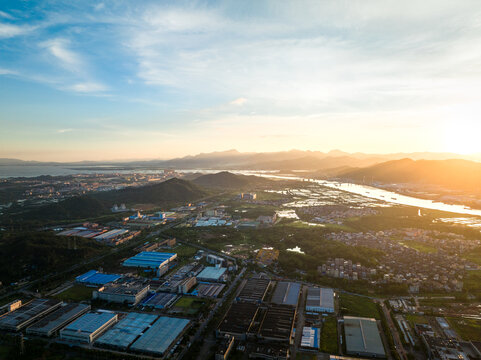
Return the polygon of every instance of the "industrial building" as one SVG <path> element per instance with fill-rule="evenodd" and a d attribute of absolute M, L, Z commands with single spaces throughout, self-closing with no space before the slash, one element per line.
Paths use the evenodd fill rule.
<path fill-rule="evenodd" d="M 275 290 L 273 294 L 271 302 L 275 304 L 284 305 L 289 305 L 297 308 L 300 293 L 301 289 L 301 284 L 293 282 L 288 282 L 282 281 L 278 282 Z"/>
<path fill-rule="evenodd" d="M 227 269 L 226 268 L 218 267 L 213 267 L 207 266 L 209 267 L 206 267 L 199 273 L 197 277 L 199 281 L 208 281 L 221 282 L 225 281 L 226 273 Z"/>
<path fill-rule="evenodd" d="M 59 300 L 47 299 L 35 299 L 19 308 L 0 317 L 0 329 L 11 331 L 19 331 L 31 324 L 42 316 L 44 316 L 60 307 L 63 303 Z"/>
<path fill-rule="evenodd" d="M 304 327 L 303 330 L 301 340 L 301 347 L 303 348 L 310 349 L 319 350 L 320 342 L 320 333 L 319 328 L 311 327 Z"/>
<path fill-rule="evenodd" d="M 178 295 L 171 293 L 162 292 L 158 292 L 150 295 L 142 301 L 141 305 L 143 306 L 150 307 L 158 309 L 162 309 L 170 307 L 177 299 Z"/>
<path fill-rule="evenodd" d="M 260 338 L 265 340 L 289 343 L 292 334 L 296 314 L 296 310 L 294 307 L 287 305 L 282 305 L 272 304 L 267 310 L 261 323 L 259 334 Z"/>
<path fill-rule="evenodd" d="M 375 358 L 385 358 L 386 356 L 382 341 L 380 335 L 376 320 L 372 318 L 362 318 L 358 317 L 344 316 L 344 328 L 346 348 L 347 354 Z"/>
<path fill-rule="evenodd" d="M 49 337 L 53 335 L 62 328 L 80 316 L 86 313 L 90 310 L 90 305 L 82 304 L 76 304 L 72 303 L 64 306 L 60 308 L 49 314 L 45 317 L 31 326 L 27 328 L 26 333 L 30 335 L 34 335 L 43 336 Z"/>
<path fill-rule="evenodd" d="M 178 286 L 178 293 L 181 294 L 186 294 L 190 292 L 190 291 L 197 283 L 196 277 L 190 277 L 183 279 L 181 282 Z"/>
<path fill-rule="evenodd" d="M 208 263 L 212 265 L 220 265 L 224 263 L 225 259 L 219 256 L 212 254 L 208 254 L 206 257 L 207 264 Z"/>
<path fill-rule="evenodd" d="M 211 297 L 215 298 L 219 296 L 220 292 L 221 293 L 225 286 L 224 284 L 206 283 L 200 283 L 197 288 L 192 292 L 195 294 L 201 297 Z"/>
<path fill-rule="evenodd" d="M 153 314 L 137 313 L 129 313 L 126 317 L 119 321 L 96 340 L 96 345 L 103 347 L 121 350 L 127 350 L 128 347 L 159 317 Z"/>
<path fill-rule="evenodd" d="M 118 318 L 117 314 L 110 312 L 90 312 L 85 314 L 70 324 L 60 331 L 60 339 L 84 343 L 91 343 L 113 324 L 117 322 Z"/>
<path fill-rule="evenodd" d="M 177 258 L 177 253 L 150 252 L 146 252 L 142 252 L 128 259 L 123 262 L 123 266 L 129 267 L 144 268 L 156 270 L 168 264 Z"/>
<path fill-rule="evenodd" d="M 320 313 L 324 312 L 329 313 L 334 313 L 335 309 L 334 304 L 334 292 L 332 288 L 327 288 L 309 287 L 308 289 L 306 301 L 306 311 Z"/>
<path fill-rule="evenodd" d="M 250 329 L 258 312 L 259 308 L 256 304 L 248 302 L 239 302 L 237 303 L 233 303 L 220 324 L 216 333 L 217 337 L 225 337 L 226 335 L 230 335 L 240 340 L 245 340 L 247 333 Z"/>
<path fill-rule="evenodd" d="M 93 292 L 93 298 L 111 302 L 134 305 L 138 304 L 144 297 L 146 297 L 150 289 L 150 285 L 143 279 L 131 278 L 123 278 L 115 282 L 107 284 L 104 286 Z"/>
<path fill-rule="evenodd" d="M 99 272 L 95 270 L 91 270 L 86 273 L 76 277 L 76 282 L 81 284 L 97 286 L 98 285 L 104 285 L 111 282 L 121 279 L 122 275 L 114 274 L 106 274 Z"/>
<path fill-rule="evenodd" d="M 187 319 L 167 317 L 160 317 L 143 335 L 130 346 L 130 350 L 138 352 L 153 355 L 163 355 L 175 341 L 184 331 L 191 322 Z"/>
<path fill-rule="evenodd" d="M 244 286 L 238 296 L 238 299 L 243 301 L 258 302 L 262 302 L 267 292 L 268 288 L 270 284 L 270 280 L 262 278 L 249 278 L 246 282 Z"/>

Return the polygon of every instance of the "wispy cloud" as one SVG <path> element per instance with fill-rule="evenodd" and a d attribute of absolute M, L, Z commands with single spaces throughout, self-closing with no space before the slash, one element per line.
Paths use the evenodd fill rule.
<path fill-rule="evenodd" d="M 39 45 L 43 48 L 47 49 L 52 56 L 59 61 L 60 65 L 66 68 L 71 71 L 75 72 L 79 72 L 83 70 L 83 63 L 80 56 L 70 49 L 68 47 L 70 41 L 61 38 L 57 38 L 43 42 Z"/>
<path fill-rule="evenodd" d="M 65 129 L 58 129 L 56 132 L 61 134 L 71 132 L 75 130 L 71 128 L 67 128 Z"/>
<path fill-rule="evenodd" d="M 0 23 L 0 38 L 10 38 L 26 34 L 34 30 L 35 28 L 31 26 L 22 26 L 4 23 Z"/>
<path fill-rule="evenodd" d="M 106 91 L 108 89 L 102 84 L 101 84 L 93 82 L 85 82 L 83 83 L 77 83 L 69 87 L 71 90 L 82 93 L 93 93 Z"/>

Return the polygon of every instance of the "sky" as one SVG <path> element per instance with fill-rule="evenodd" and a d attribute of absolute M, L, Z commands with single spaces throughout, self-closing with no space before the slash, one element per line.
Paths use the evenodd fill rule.
<path fill-rule="evenodd" d="M 320 150 L 340 149 L 351 152 L 381 153 L 427 151 L 481 153 L 481 1 L 443 0 L 253 1 L 68 1 L 2 0 L 0 5 L 0 157 L 33 160 L 67 161 L 123 159 L 163 159 L 197 153 L 233 149 L 241 151 Z"/>

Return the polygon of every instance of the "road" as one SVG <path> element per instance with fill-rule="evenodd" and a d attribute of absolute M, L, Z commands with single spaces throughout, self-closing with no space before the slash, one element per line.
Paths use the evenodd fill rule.
<path fill-rule="evenodd" d="M 391 315 L 390 317 L 390 312 L 385 305 L 383 301 L 380 301 L 380 304 L 387 322 L 391 332 L 396 348 L 397 352 L 403 360 L 407 360 L 408 358 L 405 350 L 396 327 L 392 320 Z"/>
<path fill-rule="evenodd" d="M 239 282 L 247 268 L 242 268 L 242 269 L 231 284 L 227 290 L 224 294 L 221 300 L 217 302 L 214 308 L 203 322 L 199 327 L 194 336 L 190 342 L 192 344 L 198 340 L 213 317 L 217 312 L 219 308 L 224 304 L 225 300 L 236 287 L 237 283 Z M 179 355 L 177 359 L 182 359 L 184 355 L 185 355 L 189 348 L 185 347 Z"/>
<path fill-rule="evenodd" d="M 296 330 L 294 341 L 294 343 L 291 347 L 291 356 L 294 360 L 296 357 L 296 353 L 299 345 L 301 341 L 303 327 L 304 327 L 305 318 L 304 313 L 304 305 L 305 301 L 306 287 L 302 285 L 301 290 L 300 299 L 299 301 L 297 315 L 297 321 L 295 326 Z"/>

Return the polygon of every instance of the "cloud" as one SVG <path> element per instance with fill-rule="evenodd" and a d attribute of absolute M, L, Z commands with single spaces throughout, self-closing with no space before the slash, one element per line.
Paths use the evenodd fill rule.
<path fill-rule="evenodd" d="M 230 102 L 231 105 L 240 106 L 244 105 L 247 101 L 247 99 L 243 97 L 239 97 L 241 98 L 238 98 Z"/>
<path fill-rule="evenodd" d="M 74 52 L 68 48 L 70 41 L 62 38 L 55 39 L 49 40 L 41 43 L 40 46 L 44 48 L 59 61 L 61 65 L 71 71 L 78 72 L 83 69 L 83 63 L 79 55 Z"/>
<path fill-rule="evenodd" d="M 3 11 L 0 11 L 0 17 L 10 20 L 14 20 L 15 18 L 11 15 Z"/>
<path fill-rule="evenodd" d="M 92 82 L 86 82 L 82 83 L 77 83 L 69 87 L 70 90 L 81 93 L 93 93 L 106 91 L 107 89 L 103 84 Z"/>
<path fill-rule="evenodd" d="M 3 23 L 0 23 L 0 38 L 11 38 L 17 36 L 26 34 L 34 30 L 34 27 L 28 26 L 21 26 Z"/>
<path fill-rule="evenodd" d="M 74 129 L 68 128 L 64 129 L 61 129 L 57 130 L 57 133 L 65 133 L 74 131 Z"/>

